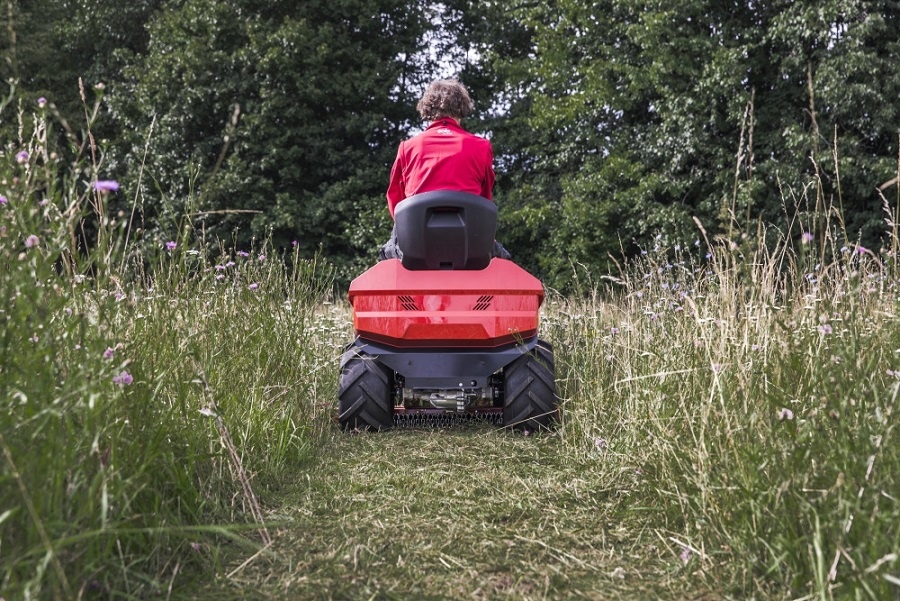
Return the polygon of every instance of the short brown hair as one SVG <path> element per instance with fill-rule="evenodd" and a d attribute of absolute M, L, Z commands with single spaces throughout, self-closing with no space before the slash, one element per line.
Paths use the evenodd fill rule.
<path fill-rule="evenodd" d="M 457 119 L 461 119 L 469 115 L 473 108 L 473 103 L 467 89 L 456 79 L 434 80 L 428 87 L 417 105 L 417 109 L 422 119 L 432 121 L 442 117 L 451 117 Z"/>

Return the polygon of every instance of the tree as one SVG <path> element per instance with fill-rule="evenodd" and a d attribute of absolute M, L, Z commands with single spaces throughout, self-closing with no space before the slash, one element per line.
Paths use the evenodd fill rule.
<path fill-rule="evenodd" d="M 542 267 L 562 286 L 571 261 L 603 267 L 609 254 L 632 253 L 659 231 L 676 243 L 696 237 L 695 216 L 713 233 L 727 236 L 737 228 L 754 229 L 759 220 L 786 229 L 785 211 L 805 210 L 806 227 L 814 227 L 829 205 L 842 206 L 848 235 L 873 245 L 884 232 L 876 188 L 896 171 L 898 76 L 888 67 L 898 43 L 897 3 L 848 0 L 760 3 L 694 1 L 674 4 L 657 0 L 559 0 L 545 4 L 519 3 L 510 9 L 531 33 L 531 52 L 527 57 L 505 62 L 506 70 L 518 69 L 525 87 L 515 106 L 527 108 L 517 122 L 537 144 L 513 144 L 526 158 L 527 182 L 543 182 L 541 198 L 524 199 L 516 214 L 545 216 L 553 226 L 540 250 Z M 784 189 L 809 191 L 808 206 Z M 830 160 L 836 134 L 838 161 Z"/>
<path fill-rule="evenodd" d="M 397 143 L 407 134 L 415 83 L 424 76 L 413 59 L 429 24 L 424 9 L 406 0 L 345 0 L 224 4 L 211 0 L 171 1 L 151 25 L 148 53 L 127 72 L 131 81 L 114 91 L 113 106 L 134 133 L 123 145 L 122 165 L 134 186 L 144 152 L 149 158 L 141 185 L 144 218 L 176 234 L 176 217 L 187 212 L 210 235 L 245 247 L 268 235 L 276 246 L 287 247 L 294 241 L 305 257 L 321 251 L 330 258 L 344 261 L 364 253 L 370 259 L 390 228 L 383 195 Z M 378 227 L 357 224 L 360 217 L 377 219 Z"/>

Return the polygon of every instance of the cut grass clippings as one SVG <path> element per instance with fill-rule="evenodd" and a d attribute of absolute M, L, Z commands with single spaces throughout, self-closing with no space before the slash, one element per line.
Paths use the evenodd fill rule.
<path fill-rule="evenodd" d="M 280 492 L 271 557 L 262 557 L 233 574 L 214 591 L 207 590 L 208 599 L 231 590 L 263 599 L 495 599 L 592 599 L 679 598 L 678 592 L 703 593 L 703 585 L 691 591 L 690 580 L 683 576 L 692 570 L 647 527 L 652 509 L 636 507 L 630 502 L 631 491 L 644 485 L 630 461 L 604 448 L 576 463 L 569 461 L 559 432 L 525 436 L 487 425 L 458 425 L 445 430 L 412 429 L 376 434 L 333 434 L 325 438 L 313 464 Z"/>

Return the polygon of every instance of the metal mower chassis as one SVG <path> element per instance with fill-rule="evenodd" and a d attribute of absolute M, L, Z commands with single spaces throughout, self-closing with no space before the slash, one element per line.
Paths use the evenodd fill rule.
<path fill-rule="evenodd" d="M 406 388 L 458 389 L 485 388 L 489 385 L 489 377 L 536 347 L 538 339 L 534 337 L 528 340 L 494 349 L 433 349 L 423 348 L 403 349 L 358 339 L 342 358 L 341 367 L 349 359 L 362 353 L 376 360 L 404 378 Z"/>
<path fill-rule="evenodd" d="M 358 339 L 346 347 L 341 362 L 341 379 L 339 387 L 339 422 L 344 429 L 370 430 L 385 430 L 394 427 L 446 427 L 473 421 L 527 430 L 545 429 L 558 419 L 558 399 L 556 395 L 552 346 L 545 341 L 535 338 L 521 344 L 497 350 L 425 349 L 398 349 Z M 438 391 L 461 395 L 488 390 L 490 405 L 461 406 L 457 410 L 433 407 L 408 405 L 404 390 Z"/>

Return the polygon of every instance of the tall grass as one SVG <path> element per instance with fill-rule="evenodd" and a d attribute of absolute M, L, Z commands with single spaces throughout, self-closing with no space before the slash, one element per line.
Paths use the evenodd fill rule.
<path fill-rule="evenodd" d="M 15 108 L 8 97 L 0 115 L 16 123 L 20 138 L 3 146 L 0 167 L 0 321 L 0 598 L 139 598 L 151 593 L 170 594 L 173 585 L 204 570 L 216 571 L 218 546 L 225 540 L 260 549 L 270 541 L 259 497 L 309 458 L 312 430 L 329 422 L 319 400 L 333 397 L 334 374 L 322 372 L 345 338 L 345 321 L 335 321 L 329 308 L 330 268 L 321 262 L 282 257 L 269 248 L 230 249 L 222 245 L 198 245 L 189 229 L 149 256 L 124 257 L 128 219 L 110 217 L 106 208 L 116 187 L 103 183 L 103 166 L 89 133 L 68 136 L 75 167 L 63 166 L 53 150 L 52 122 L 44 108 L 33 111 Z"/>
<path fill-rule="evenodd" d="M 0 154 L 0 498 L 0 598 L 171 598 L 189 579 L 225 576 L 225 544 L 254 559 L 278 547 L 268 515 L 332 433 L 338 354 L 350 335 L 345 304 L 330 301 L 331 269 L 322 262 L 282 256 L 264 243 L 244 250 L 201 239 L 185 226 L 143 254 L 130 253 L 129 215 L 109 216 L 112 190 L 105 189 L 102 154 L 88 134 L 66 133 L 66 165 L 53 153 L 53 120 L 44 108 L 31 112 L 9 97 L 0 104 L 0 117 L 15 123 L 18 135 Z M 536 441 L 531 453 L 548 453 L 538 471 L 572 475 L 596 464 L 598 473 L 578 476 L 586 490 L 608 490 L 624 533 L 645 545 L 648 535 L 677 569 L 672 590 L 716 590 L 732 598 L 888 599 L 900 592 L 900 446 L 897 434 L 897 399 L 900 388 L 900 301 L 896 208 L 885 199 L 891 237 L 884 252 L 836 243 L 847 233 L 822 229 L 804 232 L 797 218 L 782 233 L 762 231 L 742 241 L 701 241 L 687 248 L 660 243 L 610 278 L 579 269 L 580 295 L 549 297 L 541 335 L 554 343 L 564 418 L 557 438 Z M 474 507 L 485 490 L 520 490 L 522 482 L 507 464 L 471 474 L 451 492 Z M 591 497 L 577 494 L 578 512 L 555 506 L 556 524 L 580 529 Z M 579 531 L 591 544 L 560 552 L 585 570 L 606 550 L 578 558 L 604 540 Z M 525 439 L 476 434 L 482 445 L 510 447 L 489 457 L 516 456 Z M 331 526 L 337 532 L 381 527 L 362 510 Z M 535 543 L 501 520 L 490 526 L 499 540 Z M 325 486 L 323 506 L 344 508 L 344 489 Z M 447 444 L 438 439 L 416 457 L 424 465 Z M 457 517 L 452 504 L 434 502 L 448 522 Z M 410 572 L 396 561 L 398 591 Z M 443 481 L 432 489 L 442 502 L 449 493 Z M 403 457 L 389 454 L 381 463 L 403 465 Z M 561 477 L 550 478 L 540 486 L 557 487 Z M 529 566 L 538 574 L 558 566 Z M 503 566 L 513 574 L 529 565 Z"/>
<path fill-rule="evenodd" d="M 624 267 L 619 277 L 585 285 L 588 300 L 557 299 L 545 322 L 563 360 L 562 386 L 566 397 L 565 441 L 571 454 L 606 452 L 635 483 L 630 493 L 635 511 L 650 511 L 652 518 L 642 519 L 694 577 L 743 598 L 886 599 L 900 596 L 900 442 L 897 431 L 900 382 L 900 293 L 895 245 L 878 255 L 857 245 L 838 249 L 826 265 L 811 233 L 797 231 L 774 248 L 761 246 L 742 248 L 727 241 L 712 244 L 705 258 L 692 249 L 661 245 Z"/>

